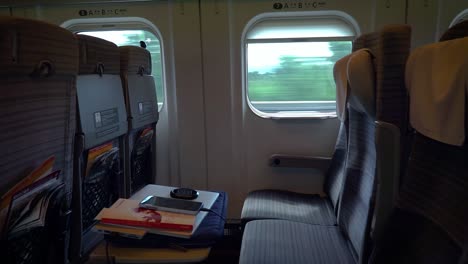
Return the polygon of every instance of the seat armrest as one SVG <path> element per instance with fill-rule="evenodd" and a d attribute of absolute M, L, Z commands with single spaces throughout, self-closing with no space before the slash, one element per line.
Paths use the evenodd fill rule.
<path fill-rule="evenodd" d="M 277 167 L 300 168 L 312 168 L 320 170 L 326 172 L 330 165 L 331 161 L 331 157 L 307 156 L 301 156 L 289 155 L 279 154 L 275 154 L 270 157 L 269 162 L 270 167 Z"/>

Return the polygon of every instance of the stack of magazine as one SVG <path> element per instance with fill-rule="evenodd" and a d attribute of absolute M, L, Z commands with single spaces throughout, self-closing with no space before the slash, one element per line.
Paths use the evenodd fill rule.
<path fill-rule="evenodd" d="M 109 208 L 105 208 L 97 215 L 96 220 L 100 222 L 95 225 L 94 229 L 99 232 L 108 233 L 118 233 L 123 236 L 140 239 L 147 233 L 157 234 L 185 238 L 190 238 L 198 226 L 197 216 L 193 215 L 177 213 L 140 208 L 138 200 L 123 199 L 119 199 Z"/>
<path fill-rule="evenodd" d="M 98 223 L 93 227 L 94 231 L 109 234 L 138 239 L 142 239 L 147 234 L 153 234 L 186 239 L 191 239 L 200 227 L 208 214 L 207 210 L 211 208 L 219 197 L 219 193 L 199 190 L 199 196 L 192 202 L 197 202 L 202 204 L 204 211 L 199 211 L 194 214 L 189 214 L 158 210 L 153 210 L 140 207 L 140 202 L 146 200 L 150 196 L 173 199 L 170 194 L 176 187 L 149 184 L 144 187 L 133 195 L 130 199 L 118 199 L 111 207 L 102 209 L 95 219 Z M 172 206 L 165 206 L 168 208 Z"/>
<path fill-rule="evenodd" d="M 26 233 L 33 228 L 44 227 L 47 211 L 52 201 L 63 187 L 63 183 L 60 178 L 60 170 L 53 171 L 55 157 L 50 157 L 15 185 L 1 197 L 0 208 L 0 213 L 1 233 L 2 237 L 9 240 Z"/>

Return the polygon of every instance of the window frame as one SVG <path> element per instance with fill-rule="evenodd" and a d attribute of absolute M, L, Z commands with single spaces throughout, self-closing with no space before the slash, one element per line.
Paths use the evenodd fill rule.
<path fill-rule="evenodd" d="M 449 28 L 450 28 L 455 25 L 463 21 L 468 20 L 468 8 L 466 9 L 465 9 L 455 16 L 454 18 L 451 22 L 449 26 Z"/>
<path fill-rule="evenodd" d="M 138 17 L 114 17 L 110 18 L 84 18 L 68 20 L 61 24 L 62 27 L 74 33 L 78 33 L 88 31 L 108 31 L 131 30 L 143 30 L 151 33 L 159 40 L 161 57 L 161 82 L 163 95 L 161 99 L 158 96 L 158 112 L 161 112 L 166 104 L 167 100 L 166 67 L 165 68 L 164 42 L 162 35 L 157 27 L 150 21 L 144 18 Z"/>
<path fill-rule="evenodd" d="M 323 114 L 304 111 L 293 111 L 289 110 L 280 112 L 272 113 L 262 112 L 253 105 L 249 97 L 248 82 L 248 45 L 254 43 L 285 43 L 292 42 L 296 43 L 303 42 L 353 41 L 361 32 L 357 22 L 354 18 L 344 12 L 331 10 L 332 11 L 315 11 L 293 12 L 269 13 L 263 13 L 254 17 L 248 22 L 244 28 L 241 41 L 242 66 L 242 84 L 245 95 L 243 98 L 252 112 L 258 116 L 267 119 L 322 119 L 337 118 L 336 110 L 334 114 Z M 325 18 L 340 20 L 349 26 L 351 30 L 355 32 L 354 36 L 344 37 L 312 37 L 290 38 L 273 38 L 257 39 L 253 40 L 248 38 L 248 32 L 260 23 L 269 20 L 310 20 L 313 24 L 313 20 Z"/>

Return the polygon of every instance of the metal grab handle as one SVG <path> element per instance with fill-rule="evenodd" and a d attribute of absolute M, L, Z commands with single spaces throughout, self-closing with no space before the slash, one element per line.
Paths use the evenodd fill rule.
<path fill-rule="evenodd" d="M 301 168 L 311 168 L 326 171 L 330 165 L 332 159 L 328 157 L 308 156 L 299 156 L 279 154 L 275 154 L 270 157 L 269 162 L 269 166 L 274 167 L 278 167 Z"/>

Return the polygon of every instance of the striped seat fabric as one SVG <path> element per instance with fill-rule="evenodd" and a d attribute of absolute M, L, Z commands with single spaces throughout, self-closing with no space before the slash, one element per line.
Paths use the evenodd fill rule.
<path fill-rule="evenodd" d="M 65 203 L 60 207 L 69 211 L 72 192 L 72 166 L 73 140 L 75 129 L 76 76 L 78 72 L 78 46 L 76 38 L 68 31 L 52 24 L 20 18 L 0 17 L 0 176 L 0 196 L 4 196 L 12 187 L 24 179 L 34 169 L 47 160 L 54 160 L 52 171 L 60 170 L 64 185 L 65 199 L 60 199 Z M 48 211 L 48 217 L 44 227 L 33 227 L 25 234 L 17 236 L 8 241 L 8 246 L 1 249 L 7 251 L 2 257 L 2 263 L 65 263 L 68 237 L 68 233 L 64 236 L 56 236 L 54 232 L 65 232 L 57 228 L 67 226 L 67 219 L 59 217 L 59 213 L 50 216 Z M 0 219 L 1 226 L 6 223 L 5 219 Z"/>
<path fill-rule="evenodd" d="M 265 218 L 270 219 L 285 219 L 298 222 L 311 223 L 319 223 L 325 225 L 335 225 L 336 221 L 333 206 L 328 199 L 324 199 L 317 195 L 296 193 L 288 191 L 274 190 L 259 190 L 250 193 L 248 196 L 243 209 L 243 220 L 248 221 Z"/>
<path fill-rule="evenodd" d="M 463 145 L 453 145 L 441 142 L 416 131 L 413 142 L 407 172 L 403 180 L 396 209 L 392 213 L 390 223 L 382 238 L 377 241 L 377 245 L 372 255 L 372 263 L 468 263 L 468 202 L 468 129 L 468 107 L 465 103 L 464 116 L 465 139 Z M 444 90 L 444 94 L 465 94 L 465 102 L 468 94 L 466 87 L 466 74 L 468 58 L 467 52 L 455 53 L 445 47 L 451 47 L 432 44 L 413 51 L 437 49 L 433 54 L 428 53 L 423 56 L 415 56 L 412 61 L 413 73 L 423 76 L 437 75 L 443 72 L 444 65 L 431 65 L 427 67 L 420 61 L 425 61 L 428 56 L 439 56 L 443 59 L 455 56 L 463 62 L 454 73 L 465 79 L 456 86 L 448 85 L 435 88 Z M 440 44 L 457 41 L 465 42 L 468 35 L 467 25 L 466 21 L 448 30 L 443 36 Z M 416 95 L 411 97 L 412 109 L 422 105 Z M 411 82 L 412 86 L 418 86 L 418 78 Z M 435 117 L 426 114 L 425 119 L 430 119 Z M 446 80 L 450 83 L 450 78 L 443 77 L 439 79 Z M 428 92 L 424 96 L 432 96 L 434 92 Z M 424 83 L 422 90 L 429 89 Z M 466 44 L 461 44 L 461 49 L 466 48 Z M 450 65 L 455 65 L 454 60 L 450 60 Z M 412 88 L 407 87 L 411 95 Z M 424 113 L 425 108 L 418 111 Z M 459 100 L 457 95 L 454 100 Z"/>
<path fill-rule="evenodd" d="M 362 35 L 355 40 L 353 44 L 353 51 L 363 48 L 367 48 L 375 55 L 374 59 L 376 78 L 376 116 L 377 120 L 382 121 L 396 125 L 402 132 L 406 132 L 408 111 L 408 98 L 404 83 L 405 64 L 410 51 L 411 28 L 406 25 L 389 25 L 384 27 L 379 31 Z"/>
<path fill-rule="evenodd" d="M 26 171 L 41 163 L 51 156 L 55 156 L 55 168 L 61 169 L 65 181 L 71 181 L 72 169 L 72 145 L 75 128 L 75 107 L 76 93 L 75 82 L 78 69 L 78 56 L 77 41 L 71 33 L 59 27 L 46 23 L 26 19 L 2 17 L 0 23 L 2 39 L 0 49 L 1 58 L 0 63 L 1 92 L 0 117 L 1 141 L 0 154 L 0 173 L 2 177 L 0 188 L 0 193 L 4 193 L 21 179 Z M 58 48 L 49 49 L 50 45 Z M 71 185 L 68 190 L 71 195 Z"/>
<path fill-rule="evenodd" d="M 245 228 L 241 250 L 240 263 L 291 264 L 330 263 L 339 264 L 347 264 L 356 263 L 340 230 L 337 226 L 321 226 L 282 220 L 259 220 L 249 222 Z"/>
<path fill-rule="evenodd" d="M 416 134 L 412 146 L 412 151 L 407 174 L 400 192 L 400 197 L 397 208 L 393 212 L 390 223 L 385 231 L 384 236 L 373 253 L 372 263 L 468 263 L 468 257 L 462 262 L 463 248 L 468 244 L 468 229 L 466 224 L 468 220 L 468 169 L 467 163 L 468 151 L 467 143 L 462 147 L 452 146 L 435 141 L 420 134 Z"/>
<path fill-rule="evenodd" d="M 334 152 L 329 169 L 326 173 L 324 188 L 329 197 L 324 198 L 314 194 L 304 194 L 281 190 L 259 190 L 249 193 L 243 205 L 241 218 L 244 223 L 254 220 L 261 219 L 282 219 L 313 224 L 324 225 L 336 225 L 336 211 L 342 186 L 347 147 L 347 120 L 341 123 L 341 124 Z"/>
<path fill-rule="evenodd" d="M 410 51 L 411 28 L 406 25 L 389 25 L 384 27 L 379 31 L 365 34 L 357 38 L 353 44 L 353 50 L 360 47 L 368 49 L 372 56 L 375 77 L 374 110 L 374 116 L 370 116 L 352 105 L 348 110 L 350 123 L 349 128 L 349 150 L 347 159 L 344 186 L 342 192 L 338 223 L 346 231 L 360 260 L 365 259 L 369 256 L 369 247 L 371 243 L 370 233 L 373 231 L 370 226 L 370 222 L 374 220 L 374 227 L 380 227 L 384 224 L 393 205 L 394 193 L 385 189 L 392 188 L 400 173 L 398 165 L 402 154 L 398 153 L 387 160 L 377 161 L 377 157 L 383 155 L 384 146 L 377 145 L 375 135 L 380 133 L 380 127 L 375 124 L 375 120 L 395 128 L 390 138 L 402 138 L 406 131 L 408 100 L 404 84 L 405 65 Z M 384 174 L 381 169 L 387 167 L 387 162 L 397 167 L 393 174 Z M 358 92 L 351 83 L 351 93 Z M 377 176 L 388 177 L 384 181 Z M 396 142 L 404 146 L 405 141 Z M 359 73 L 359 67 L 352 67 L 356 69 Z M 357 72 L 347 72 L 352 75 Z M 379 208 L 376 212 L 376 204 Z"/>

